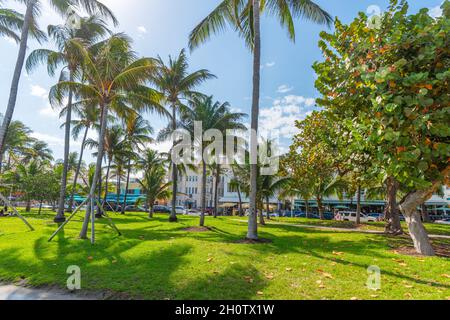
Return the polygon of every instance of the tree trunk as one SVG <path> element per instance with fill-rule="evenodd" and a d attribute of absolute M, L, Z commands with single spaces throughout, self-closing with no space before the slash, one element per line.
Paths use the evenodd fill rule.
<path fill-rule="evenodd" d="M 41 215 L 42 208 L 43 202 L 43 200 L 40 200 L 39 206 L 38 215 Z"/>
<path fill-rule="evenodd" d="M 177 200 L 178 186 L 178 168 L 173 158 L 172 161 L 172 184 L 173 182 L 172 189 L 172 201 L 171 213 L 169 218 L 169 222 L 176 222 L 178 221 L 176 213 Z M 177 128 L 176 115 L 176 107 L 174 103 L 172 106 L 172 128 L 174 134 Z M 175 145 L 175 141 L 173 141 L 174 143 Z"/>
<path fill-rule="evenodd" d="M 431 221 L 430 216 L 425 203 L 421 206 L 422 211 L 421 209 L 421 211 L 422 219 L 424 223 L 431 223 Z"/>
<path fill-rule="evenodd" d="M 440 181 L 435 181 L 429 189 L 412 192 L 405 196 L 400 205 L 400 209 L 405 217 L 411 237 L 414 243 L 414 247 L 418 253 L 427 256 L 434 256 L 435 254 L 428 236 L 428 234 L 421 220 L 420 214 L 418 213 L 417 208 L 430 199 L 435 191 L 440 187 L 441 183 Z M 444 173 L 445 177 L 449 168 Z"/>
<path fill-rule="evenodd" d="M 356 224 L 359 225 L 361 224 L 361 187 L 362 186 L 358 185 L 357 190 L 357 205 L 356 220 Z"/>
<path fill-rule="evenodd" d="M 75 173 L 71 195 L 69 202 L 69 210 L 71 213 L 73 206 L 75 193 L 76 193 L 77 182 L 81 168 L 84 153 L 86 138 L 87 140 L 87 135 L 90 127 L 86 127 L 82 142 L 82 144 L 79 158 L 76 171 Z"/>
<path fill-rule="evenodd" d="M 387 202 L 385 210 L 385 219 L 386 223 L 385 232 L 389 234 L 395 235 L 399 235 L 403 234 L 403 230 L 401 226 L 399 213 L 399 209 L 397 201 L 397 194 L 399 186 L 397 181 L 392 177 L 388 177 L 386 182 L 387 192 Z"/>
<path fill-rule="evenodd" d="M 108 191 L 109 183 L 109 179 L 110 169 L 112 161 L 111 157 L 109 160 L 108 158 L 108 163 L 107 170 L 105 178 L 105 194 L 103 200 L 103 204 L 106 204 L 107 202 Z"/>
<path fill-rule="evenodd" d="M 214 196 L 214 218 L 217 218 L 218 214 L 218 188 L 219 184 L 220 174 L 221 169 L 219 164 L 217 164 L 215 176 Z"/>
<path fill-rule="evenodd" d="M 26 211 L 27 213 L 31 212 L 31 200 L 29 199 L 27 199 L 26 204 Z"/>
<path fill-rule="evenodd" d="M 258 136 L 257 138 L 259 115 L 260 85 L 261 55 L 261 46 L 260 23 L 260 0 L 253 0 L 253 19 L 254 37 L 253 60 L 253 89 L 252 100 L 251 123 L 251 128 L 250 159 L 251 163 L 250 180 L 250 211 L 248 221 L 248 229 L 247 238 L 251 240 L 258 240 L 257 209 L 257 181 L 258 177 L 257 152 Z"/>
<path fill-rule="evenodd" d="M 306 209 L 305 215 L 307 219 L 309 216 L 309 199 L 306 199 L 305 202 L 305 211 Z"/>
<path fill-rule="evenodd" d="M 153 203 L 148 205 L 149 207 L 149 218 L 153 218 L 154 214 L 154 207 Z"/>
<path fill-rule="evenodd" d="M 242 206 L 242 198 L 240 188 L 238 184 L 237 188 L 238 198 L 239 203 L 238 204 L 239 215 L 241 218 L 244 214 Z"/>
<path fill-rule="evenodd" d="M 259 217 L 259 223 L 264 226 L 265 225 L 266 225 L 264 218 L 263 210 L 263 206 L 262 204 L 259 210 L 258 209 Z"/>
<path fill-rule="evenodd" d="M 68 99 L 66 119 L 65 128 L 65 132 L 64 155 L 63 170 L 61 180 L 60 191 L 58 212 L 55 218 L 54 217 L 54 222 L 58 223 L 62 223 L 66 220 L 64 215 L 65 211 L 66 190 L 67 186 L 68 169 L 69 163 L 68 165 L 70 150 L 70 142 L 71 128 L 72 110 L 72 106 L 73 92 L 69 88 L 69 95 Z M 73 82 L 73 74 L 71 70 L 69 75 L 70 82 Z"/>
<path fill-rule="evenodd" d="M 124 199 L 121 210 L 121 214 L 125 214 L 126 213 L 127 199 L 129 184 L 130 180 L 131 168 L 131 159 L 129 159 L 127 169 L 127 174 L 126 187 L 124 197 Z"/>
<path fill-rule="evenodd" d="M 206 175 L 207 173 L 205 160 L 202 160 L 202 178 L 201 201 L 201 211 L 200 222 L 200 226 L 203 227 L 205 223 L 206 201 L 206 182 L 207 178 Z"/>
<path fill-rule="evenodd" d="M 98 196 L 97 200 L 99 204 L 103 207 L 102 200 L 102 186 L 103 182 L 102 179 L 103 169 L 101 168 L 99 173 L 98 180 Z M 97 218 L 102 218 L 103 214 L 103 213 L 100 206 L 97 205 L 97 206 L 94 205 L 97 209 L 95 216 Z M 102 161 L 103 163 L 103 158 Z"/>
<path fill-rule="evenodd" d="M 270 214 L 270 202 L 269 197 L 266 197 L 266 203 L 267 213 L 266 211 L 267 219 L 269 220 L 271 219 Z"/>
<path fill-rule="evenodd" d="M 318 210 L 319 212 L 320 220 L 325 220 L 324 217 L 324 209 L 323 205 L 322 200 L 321 198 L 317 198 Z"/>
<path fill-rule="evenodd" d="M 95 193 L 97 188 L 97 185 L 102 167 L 103 158 L 104 144 L 107 122 L 108 109 L 108 105 L 104 105 L 102 109 L 101 122 L 99 138 L 99 142 L 98 151 L 97 157 L 96 168 L 93 179 L 89 194 L 90 202 L 87 203 L 87 208 L 81 232 L 79 237 L 82 239 L 87 239 L 87 232 L 89 224 L 90 217 L 94 215 L 93 209 L 93 205 L 95 197 Z"/>
<path fill-rule="evenodd" d="M 121 181 L 120 170 L 117 170 L 116 174 L 117 174 L 116 191 L 116 206 L 115 210 L 117 211 L 120 203 L 120 195 L 121 191 L 120 189 L 121 185 Z M 118 167 L 117 169 L 119 169 Z"/>
<path fill-rule="evenodd" d="M 22 26 L 21 38 L 18 55 L 15 67 L 12 81 L 11 85 L 9 98 L 7 107 L 4 116 L 2 125 L 0 129 L 0 164 L 3 160 L 3 155 L 4 145 L 8 129 L 11 122 L 13 116 L 16 103 L 20 79 L 26 54 L 29 31 L 31 20 L 33 17 L 33 13 L 37 0 L 30 0 L 27 5 L 26 12 L 24 18 L 24 22 Z"/>

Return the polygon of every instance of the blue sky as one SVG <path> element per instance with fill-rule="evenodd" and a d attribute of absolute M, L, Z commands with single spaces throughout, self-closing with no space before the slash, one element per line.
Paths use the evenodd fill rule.
<path fill-rule="evenodd" d="M 304 118 L 314 107 L 314 98 L 318 98 L 314 86 L 315 77 L 311 65 L 322 57 L 317 45 L 320 32 L 327 27 L 315 25 L 307 21 L 296 22 L 297 39 L 295 44 L 290 42 L 276 20 L 269 18 L 262 18 L 262 67 L 261 127 L 264 131 L 275 130 L 283 136 L 282 143 L 286 149 L 289 144 L 289 139 L 296 130 L 293 126 L 294 120 Z M 165 58 L 169 55 L 176 55 L 183 48 L 187 47 L 188 35 L 192 28 L 218 4 L 221 0 L 101 0 L 114 11 L 121 23 L 116 31 L 123 31 L 133 37 L 135 49 L 141 56 L 160 56 Z M 230 30 L 221 35 L 216 36 L 200 48 L 190 54 L 190 63 L 192 70 L 207 68 L 219 78 L 211 81 L 199 88 L 202 92 L 213 95 L 217 100 L 230 102 L 233 108 L 248 113 L 251 106 L 252 56 L 241 40 Z M 29 75 L 23 73 L 14 119 L 21 120 L 33 130 L 36 137 L 48 142 L 54 152 L 56 158 L 61 158 L 63 153 L 63 133 L 57 111 L 51 109 L 47 99 L 47 91 L 57 80 L 48 76 L 44 66 Z M 388 0 L 316 0 L 320 5 L 334 16 L 338 16 L 343 22 L 349 22 L 361 11 L 366 12 L 372 6 L 378 6 L 382 11 L 388 6 Z M 15 62 L 18 48 L 16 44 L 6 39 L 0 39 L 0 113 L 5 111 L 13 69 Z M 438 8 L 443 0 L 410 0 L 410 11 L 415 12 L 424 7 L 431 8 L 434 15 L 439 14 Z M 47 0 L 42 0 L 44 4 L 40 24 L 43 29 L 49 24 L 58 24 L 63 21 L 45 4 Z M 151 122 L 156 131 L 164 126 L 166 121 L 148 113 L 145 117 Z M 24 12 L 23 7 L 7 0 L 6 6 L 15 7 Z M 72 142 L 72 151 L 79 151 L 80 142 Z M 40 46 L 32 41 L 29 46 L 29 52 Z M 51 47 L 51 43 L 45 43 L 43 47 Z M 157 147 L 165 150 L 166 145 Z M 88 161 L 93 159 L 89 156 Z"/>

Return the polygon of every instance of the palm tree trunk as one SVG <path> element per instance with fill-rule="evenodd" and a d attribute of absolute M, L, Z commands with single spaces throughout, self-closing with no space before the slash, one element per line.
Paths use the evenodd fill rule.
<path fill-rule="evenodd" d="M 362 186 L 358 185 L 357 190 L 357 209 L 356 220 L 356 224 L 359 225 L 361 224 L 361 187 Z"/>
<path fill-rule="evenodd" d="M 207 180 L 206 173 L 206 164 L 204 160 L 202 160 L 202 178 L 201 203 L 201 211 L 200 222 L 200 226 L 203 227 L 205 223 L 206 201 L 206 178 Z"/>
<path fill-rule="evenodd" d="M 265 225 L 266 224 L 264 219 L 263 208 L 263 203 L 261 200 L 261 205 L 259 206 L 258 204 L 259 211 L 258 209 L 259 217 L 259 222 L 261 225 Z"/>
<path fill-rule="evenodd" d="M 104 142 L 106 130 L 108 109 L 108 105 L 104 105 L 102 109 L 100 130 L 99 139 L 98 152 L 97 157 L 96 168 L 93 179 L 89 194 L 90 204 L 88 201 L 85 217 L 80 235 L 79 237 L 82 239 L 87 239 L 87 232 L 91 215 L 94 215 L 92 203 L 94 202 L 95 195 L 97 187 L 97 183 L 99 179 L 102 167 L 104 146 Z"/>
<path fill-rule="evenodd" d="M 7 107 L 4 116 L 2 125 L 0 129 L 0 164 L 3 160 L 3 153 L 5 140 L 9 126 L 11 122 L 16 104 L 19 85 L 21 74 L 23 67 L 24 62 L 27 49 L 27 45 L 30 25 L 33 14 L 34 8 L 38 0 L 30 0 L 27 4 L 27 6 L 21 33 L 21 39 L 19 48 L 18 57 L 16 63 L 12 81 L 10 90 L 10 94 Z"/>
<path fill-rule="evenodd" d="M 59 201 L 59 205 L 58 212 L 55 218 L 54 217 L 54 222 L 58 223 L 62 223 L 66 220 L 64 215 L 65 209 L 66 191 L 67 185 L 69 153 L 70 153 L 70 140 L 71 128 L 72 106 L 73 92 L 69 88 L 69 93 L 66 118 L 65 129 L 64 157 L 63 170 L 61 180 Z M 70 82 L 73 82 L 73 74 L 71 70 L 69 75 Z"/>
<path fill-rule="evenodd" d="M 258 240 L 257 209 L 257 180 L 258 176 L 257 153 L 257 145 L 258 141 L 257 134 L 258 130 L 259 112 L 260 86 L 261 52 L 260 18 L 260 0 L 253 0 L 254 39 L 253 58 L 253 89 L 251 118 L 251 153 L 250 190 L 250 211 L 248 221 L 248 227 L 247 238 L 251 240 Z"/>
<path fill-rule="evenodd" d="M 41 215 L 42 208 L 43 202 L 42 198 L 39 203 L 39 206 L 38 215 Z"/>
<path fill-rule="evenodd" d="M 121 183 L 121 177 L 120 173 L 121 173 L 119 169 L 122 169 L 118 167 L 117 168 L 117 173 L 116 171 L 117 176 L 116 189 L 116 206 L 115 210 L 117 211 L 118 208 L 120 203 L 120 199 L 121 189 L 120 191 Z"/>
<path fill-rule="evenodd" d="M 124 199 L 121 210 L 121 214 L 125 214 L 126 213 L 127 199 L 129 184 L 130 180 L 131 168 L 131 159 L 129 159 L 127 169 L 127 176 L 126 187 L 125 192 Z"/>
<path fill-rule="evenodd" d="M 149 218 L 153 218 L 154 214 L 154 202 L 148 204 L 149 210 Z"/>
<path fill-rule="evenodd" d="M 310 212 L 309 207 L 309 199 L 305 199 L 305 212 L 306 210 L 305 215 L 307 219 L 309 216 L 309 210 Z"/>
<path fill-rule="evenodd" d="M 105 178 L 105 194 L 103 199 L 103 203 L 106 204 L 107 200 L 108 192 L 109 182 L 110 166 L 111 168 L 112 158 L 108 159 L 108 163 L 107 170 Z"/>
<path fill-rule="evenodd" d="M 176 209 L 177 202 L 178 182 L 178 169 L 174 160 L 173 158 L 172 161 L 172 183 L 173 181 L 172 190 L 172 201 L 171 214 L 169 218 L 170 223 L 171 222 L 177 222 Z M 174 103 L 172 106 L 172 129 L 174 133 L 177 128 L 176 117 L 176 107 Z"/>
<path fill-rule="evenodd" d="M 267 213 L 266 211 L 267 218 L 268 220 L 272 219 L 270 217 L 270 204 L 269 200 L 270 201 L 269 197 L 266 197 L 266 207 Z"/>
<path fill-rule="evenodd" d="M 217 164 L 215 176 L 215 180 L 214 199 L 214 218 L 217 218 L 218 214 L 218 188 L 219 184 L 220 174 L 221 169 L 219 164 Z"/>
<path fill-rule="evenodd" d="M 242 198 L 240 188 L 238 184 L 237 189 L 239 203 L 238 204 L 239 215 L 241 218 L 244 214 L 243 213 L 242 202 Z"/>
<path fill-rule="evenodd" d="M 84 153 L 86 138 L 87 140 L 87 135 L 90 127 L 86 127 L 82 143 L 79 160 L 78 161 L 77 168 L 75 173 L 71 195 L 69 202 L 69 210 L 72 211 L 74 201 L 74 197 L 76 192 L 76 188 L 79 175 L 81 168 Z"/>
<path fill-rule="evenodd" d="M 26 204 L 26 211 L 28 214 L 31 210 L 31 199 L 27 199 Z"/>

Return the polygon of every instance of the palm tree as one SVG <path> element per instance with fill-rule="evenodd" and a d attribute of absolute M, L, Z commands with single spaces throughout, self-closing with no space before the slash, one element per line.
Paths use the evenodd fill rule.
<path fill-rule="evenodd" d="M 2 125 L 0 128 L 0 163 L 2 159 L 5 137 L 12 119 L 16 103 L 20 79 L 27 49 L 28 37 L 30 35 L 35 38 L 40 42 L 46 39 L 45 34 L 37 28 L 37 24 L 36 20 L 40 13 L 40 4 L 42 0 L 26 0 L 26 10 L 21 30 L 19 50 L 10 90 L 9 98 L 5 114 Z M 63 16 L 67 14 L 68 10 L 73 7 L 79 7 L 85 10 L 90 14 L 94 14 L 97 13 L 104 17 L 111 19 L 117 25 L 117 20 L 109 9 L 98 0 L 49 0 L 50 3 L 57 12 Z"/>
<path fill-rule="evenodd" d="M 53 39 L 58 49 L 57 51 L 46 49 L 38 49 L 32 52 L 28 58 L 26 64 L 27 72 L 31 72 L 37 65 L 46 64 L 50 76 L 54 76 L 57 69 L 62 66 L 61 73 L 59 77 L 60 81 L 67 77 L 69 82 L 73 82 L 77 71 L 79 74 L 80 60 L 79 52 L 70 40 L 77 39 L 84 42 L 88 46 L 100 39 L 110 32 L 107 27 L 105 22 L 97 16 L 92 16 L 85 18 L 80 18 L 79 24 L 76 29 L 66 25 L 52 25 L 48 26 L 48 36 Z M 61 183 L 59 203 L 59 208 L 54 221 L 60 223 L 65 221 L 64 212 L 64 206 L 66 198 L 66 192 L 68 171 L 68 162 L 70 150 L 70 141 L 72 113 L 73 92 L 69 89 L 67 105 L 65 109 L 66 118 L 65 123 L 65 133 L 64 154 L 63 173 L 61 179 Z M 68 77 L 65 73 L 68 72 Z"/>
<path fill-rule="evenodd" d="M 105 137 L 109 111 L 113 112 L 118 116 L 129 113 L 130 106 L 139 111 L 149 110 L 164 115 L 166 110 L 159 105 L 160 97 L 155 90 L 146 87 L 145 83 L 151 76 L 155 69 L 154 59 L 146 58 L 138 59 L 131 49 L 131 40 L 123 34 L 117 34 L 106 40 L 92 46 L 89 51 L 79 40 L 71 40 L 81 52 L 85 81 L 75 82 L 63 81 L 54 86 L 50 91 L 50 100 L 54 103 L 60 103 L 67 92 L 71 90 L 78 96 L 85 100 L 90 100 L 92 105 L 98 105 L 100 109 L 100 128 L 98 148 L 96 170 L 89 194 L 89 198 L 93 201 L 99 180 L 103 157 Z M 91 214 L 91 206 L 88 206 L 80 237 L 84 239 L 87 235 L 87 230 Z M 95 240 L 96 235 L 92 234 L 91 242 Z"/>
<path fill-rule="evenodd" d="M 116 211 L 119 206 L 121 202 L 120 200 L 121 190 L 121 180 L 126 177 L 126 172 L 127 174 L 126 167 L 128 159 L 128 156 L 124 153 L 120 153 L 115 156 L 113 165 L 111 166 L 112 172 L 112 178 L 116 178 Z"/>
<path fill-rule="evenodd" d="M 258 132 L 260 90 L 261 42 L 260 21 L 261 14 L 265 12 L 278 18 L 282 26 L 288 30 L 289 38 L 294 41 L 295 35 L 294 18 L 304 17 L 317 23 L 330 25 L 332 21 L 331 16 L 311 0 L 223 0 L 211 13 L 194 28 L 190 35 L 189 45 L 192 50 L 197 47 L 208 39 L 214 34 L 223 31 L 228 24 L 238 32 L 240 36 L 244 38 L 246 43 L 253 50 L 253 87 L 251 121 L 251 128 L 254 133 Z M 250 209 L 248 231 L 247 238 L 254 240 L 258 239 L 257 230 L 257 215 L 256 211 L 257 191 L 257 164 L 252 164 L 250 178 L 251 185 L 250 200 Z M 251 149 L 254 150 L 257 143 L 256 137 L 252 133 Z"/>
<path fill-rule="evenodd" d="M 135 153 L 139 151 L 147 144 L 153 141 L 153 140 L 149 135 L 153 133 L 153 129 L 150 125 L 148 121 L 145 120 L 135 112 L 132 112 L 124 119 L 125 135 L 123 142 L 123 149 L 127 152 L 128 156 L 126 185 L 124 199 L 123 204 L 121 208 L 121 213 L 125 214 L 126 210 L 128 190 L 129 186 L 131 171 L 132 169 L 131 162 Z"/>
<path fill-rule="evenodd" d="M 11 9 L 0 7 L 0 33 L 0 37 L 7 37 L 19 43 L 20 41 L 20 37 L 17 33 L 21 28 L 23 24 L 23 16 L 16 11 Z M 0 0 L 0 6 L 1 6 L 4 1 Z"/>
<path fill-rule="evenodd" d="M 43 141 L 35 140 L 32 144 L 25 152 L 24 156 L 22 160 L 25 163 L 29 163 L 33 161 L 36 161 L 40 163 L 47 162 L 49 162 L 53 160 L 53 156 L 52 154 L 53 152 L 49 147 L 47 143 Z"/>
<path fill-rule="evenodd" d="M 213 102 L 213 96 L 207 97 L 202 96 L 200 97 L 194 97 L 191 102 L 191 111 L 183 115 L 179 125 L 186 130 L 195 138 L 195 122 L 202 122 L 202 135 L 207 131 L 211 129 L 217 129 L 222 132 L 227 128 L 245 129 L 245 126 L 239 122 L 244 115 L 240 113 L 231 113 L 229 103 Z M 202 174 L 201 187 L 201 206 L 202 210 L 200 220 L 200 226 L 203 227 L 205 222 L 206 202 L 207 165 L 214 163 L 216 156 L 212 155 L 211 159 L 205 159 L 204 154 L 208 143 L 204 141 L 202 136 L 200 141 L 195 141 L 193 142 L 199 146 L 198 150 L 201 157 L 201 170 Z"/>
<path fill-rule="evenodd" d="M 81 110 L 76 108 L 74 110 L 78 111 L 79 120 L 71 120 L 72 131 L 72 135 L 75 140 L 77 140 L 82 131 L 83 135 L 79 157 L 77 166 L 75 172 L 71 194 L 68 205 L 69 211 L 72 211 L 77 185 L 81 167 L 83 162 L 84 151 L 86 146 L 87 137 L 90 129 L 96 127 L 98 130 L 98 110 L 93 105 L 87 105 L 89 106 L 84 106 Z"/>
<path fill-rule="evenodd" d="M 171 195 L 170 187 L 173 182 L 167 182 L 166 177 L 167 175 L 165 163 L 164 159 L 161 154 L 151 149 L 144 150 L 142 155 L 137 162 L 137 166 L 139 169 L 144 171 L 144 179 L 138 179 L 138 182 L 141 186 L 146 197 L 146 203 L 149 210 L 149 217 L 153 218 L 153 208 L 156 200 L 161 200 L 169 198 Z"/>
<path fill-rule="evenodd" d="M 106 203 L 106 199 L 108 194 L 109 186 L 109 177 L 111 166 L 116 156 L 117 156 L 124 152 L 123 147 L 124 132 L 121 126 L 115 125 L 106 129 L 104 140 L 104 155 L 106 159 L 105 191 L 106 190 L 104 197 L 103 203 Z M 89 138 L 86 142 L 86 146 L 92 149 L 99 149 L 99 142 Z M 96 155 L 94 152 L 94 156 Z"/>
<path fill-rule="evenodd" d="M 11 162 L 13 159 L 13 157 L 18 157 L 24 154 L 29 146 L 33 143 L 34 139 L 30 135 L 33 131 L 20 121 L 12 121 L 9 129 L 5 139 L 5 143 L 3 152 L 8 155 L 8 159 L 6 167 L 8 171 L 11 167 Z M 2 168 L 3 163 L 0 163 L 0 173 Z"/>
<path fill-rule="evenodd" d="M 173 133 L 177 128 L 177 114 L 181 114 L 185 112 L 187 108 L 186 103 L 194 97 L 200 95 L 195 89 L 204 82 L 209 79 L 216 78 L 207 70 L 199 70 L 192 73 L 188 73 L 188 63 L 186 54 L 184 48 L 176 59 L 169 58 L 167 66 L 162 59 L 158 56 L 157 65 L 157 71 L 154 76 L 153 81 L 158 90 L 163 94 L 166 103 L 171 110 L 171 129 Z M 173 222 L 177 221 L 176 213 L 178 180 L 178 170 L 177 165 L 173 162 L 171 171 L 172 173 L 172 191 L 172 210 L 169 221 Z"/>

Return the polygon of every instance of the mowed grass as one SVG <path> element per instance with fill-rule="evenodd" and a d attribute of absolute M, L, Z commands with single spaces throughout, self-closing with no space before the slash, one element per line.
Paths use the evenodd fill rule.
<path fill-rule="evenodd" d="M 245 237 L 247 225 L 235 217 L 212 218 L 207 216 L 206 222 L 212 231 L 201 233 L 190 233 L 183 229 L 198 224 L 198 217 L 180 217 L 179 223 L 172 224 L 167 221 L 167 216 L 158 215 L 150 221 L 144 213 L 131 213 L 124 216 L 110 214 L 124 235 L 118 237 L 104 220 L 97 222 L 97 241 L 95 245 L 77 238 L 81 225 L 81 213 L 51 244 L 46 241 L 57 227 L 52 221 L 52 212 L 46 212 L 40 217 L 33 213 L 26 216 L 37 231 L 30 232 L 18 218 L 0 218 L 0 281 L 19 282 L 34 286 L 66 286 L 68 266 L 76 265 L 81 268 L 82 292 L 113 292 L 112 297 L 147 299 L 393 299 L 450 299 L 450 260 L 442 257 L 425 258 L 398 254 L 393 249 L 399 240 L 379 235 L 331 231 L 272 224 L 260 228 L 260 236 L 273 241 L 266 244 L 240 244 L 235 242 Z M 368 276 L 367 268 L 374 265 L 381 269 L 381 290 L 373 291 L 366 287 Z"/>

